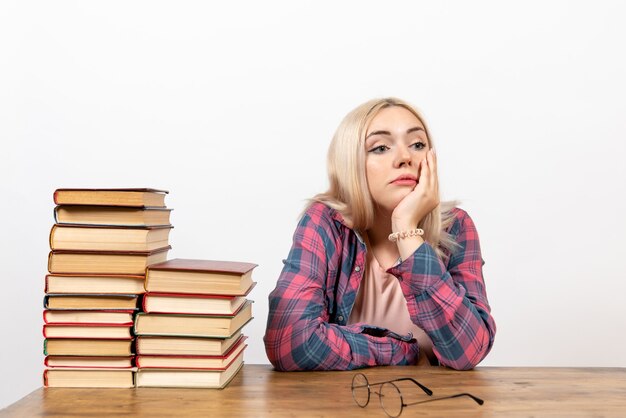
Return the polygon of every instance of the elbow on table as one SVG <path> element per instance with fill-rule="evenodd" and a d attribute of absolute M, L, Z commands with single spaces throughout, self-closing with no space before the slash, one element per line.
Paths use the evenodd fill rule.
<path fill-rule="evenodd" d="M 267 332 L 264 337 L 265 349 L 267 357 L 274 368 L 278 371 L 297 371 L 304 370 L 296 360 L 293 353 L 290 349 L 292 345 L 291 343 L 284 344 L 285 339 L 290 337 L 283 332 L 277 331 L 273 331 L 271 332 Z"/>
<path fill-rule="evenodd" d="M 310 333 L 306 333 L 300 332 L 296 334 L 301 338 L 295 338 L 291 332 L 283 331 L 273 331 L 267 333 L 264 338 L 266 354 L 270 362 L 277 371 L 297 371 L 320 370 L 348 370 L 349 366 L 343 356 L 337 356 L 329 346 L 326 340 L 316 332 Z"/>
<path fill-rule="evenodd" d="M 461 371 L 465 371 L 474 369 L 486 356 L 491 348 L 491 344 L 478 350 L 472 355 L 468 356 L 467 352 L 457 358 L 453 359 L 449 358 L 442 358 L 438 356 L 440 364 L 446 367 L 456 370 Z"/>
<path fill-rule="evenodd" d="M 306 364 L 301 364 L 297 359 L 293 352 L 281 353 L 280 348 L 276 349 L 269 349 L 266 344 L 266 353 L 269 360 L 272 365 L 276 371 L 284 372 L 312 370 L 316 368 Z"/>
<path fill-rule="evenodd" d="M 274 368 L 274 370 L 281 372 L 298 371 L 298 369 L 289 368 L 282 362 L 274 358 L 270 358 L 270 362 Z"/>
<path fill-rule="evenodd" d="M 270 343 L 266 338 L 265 343 L 266 354 L 270 362 L 276 371 L 297 371 L 297 364 L 293 360 L 291 353 L 285 353 L 281 352 L 281 345 Z"/>
<path fill-rule="evenodd" d="M 441 361 L 440 363 L 444 366 L 454 370 L 461 371 L 466 371 L 474 369 L 478 364 L 480 361 L 473 362 L 471 361 Z"/>

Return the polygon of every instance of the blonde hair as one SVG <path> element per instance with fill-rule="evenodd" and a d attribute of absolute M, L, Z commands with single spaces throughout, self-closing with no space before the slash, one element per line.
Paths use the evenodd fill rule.
<path fill-rule="evenodd" d="M 366 231 L 374 225 L 375 206 L 368 188 L 365 165 L 365 140 L 366 130 L 372 120 L 382 109 L 399 105 L 414 114 L 424 126 L 430 147 L 432 147 L 432 140 L 424 119 L 418 111 L 408 103 L 396 98 L 383 98 L 368 101 L 359 106 L 346 115 L 336 130 L 329 148 L 327 158 L 327 167 L 330 186 L 328 190 L 313 197 L 310 202 L 321 202 L 338 211 L 349 226 L 360 232 Z M 416 225 L 425 231 L 424 239 L 429 242 L 441 258 L 444 249 L 452 252 L 458 245 L 444 230 L 455 220 L 452 210 L 458 202 L 442 202 Z"/>

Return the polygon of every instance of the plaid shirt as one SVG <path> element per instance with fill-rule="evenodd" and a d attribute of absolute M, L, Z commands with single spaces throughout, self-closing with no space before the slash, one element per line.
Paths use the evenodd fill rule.
<path fill-rule="evenodd" d="M 362 323 L 346 325 L 365 271 L 366 246 L 355 231 L 346 226 L 340 214 L 322 203 L 314 203 L 307 210 L 298 225 L 294 235 L 293 244 L 275 289 L 269 295 L 269 315 L 264 341 L 269 360 L 279 370 L 346 370 L 379 365 L 408 365 L 417 363 L 419 349 L 416 340 L 396 334 L 391 331 Z M 413 322 L 425 331 L 432 340 L 434 353 L 441 364 L 458 370 L 471 369 L 483 359 L 492 347 L 496 329 L 495 323 L 491 315 L 482 274 L 482 260 L 478 236 L 473 222 L 465 211 L 454 208 L 454 221 L 447 230 L 461 247 L 451 255 L 447 253 L 442 261 L 428 243 L 422 244 L 412 256 L 386 271 L 398 278 Z"/>

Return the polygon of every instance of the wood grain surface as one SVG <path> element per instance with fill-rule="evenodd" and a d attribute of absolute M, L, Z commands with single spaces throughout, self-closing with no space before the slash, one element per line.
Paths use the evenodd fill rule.
<path fill-rule="evenodd" d="M 224 390 L 148 388 L 126 389 L 86 389 L 40 388 L 0 412 L 1 417 L 90 417 L 95 416 L 168 417 L 385 417 L 375 394 L 366 408 L 357 407 L 351 396 L 351 379 L 355 372 L 277 372 L 267 365 L 246 365 Z M 481 407 L 468 398 L 459 398 L 406 407 L 401 417 L 441 417 L 622 417 L 626 416 L 626 368 L 518 368 L 480 367 L 471 371 L 459 372 L 437 367 L 396 366 L 360 369 L 373 382 L 410 376 L 434 391 L 434 397 L 469 392 L 485 400 Z M 427 399 L 426 395 L 412 387 L 402 386 L 401 390 L 407 402 Z"/>

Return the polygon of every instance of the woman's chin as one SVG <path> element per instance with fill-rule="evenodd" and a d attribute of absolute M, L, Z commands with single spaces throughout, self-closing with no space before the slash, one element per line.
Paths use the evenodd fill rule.
<path fill-rule="evenodd" d="M 392 213 L 400 203 L 402 200 L 401 198 L 399 199 L 395 199 L 391 201 L 380 202 L 376 205 L 384 211 L 390 213 Z"/>
<path fill-rule="evenodd" d="M 398 190 L 395 193 L 384 196 L 384 199 L 374 200 L 376 206 L 385 212 L 392 213 L 395 209 L 411 191 L 409 190 L 406 191 Z"/>

